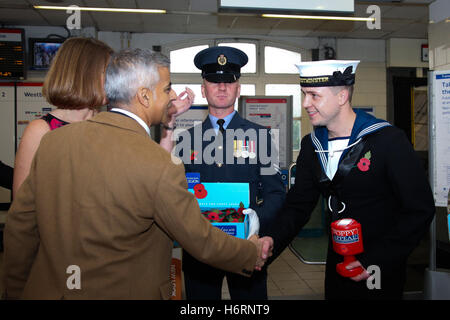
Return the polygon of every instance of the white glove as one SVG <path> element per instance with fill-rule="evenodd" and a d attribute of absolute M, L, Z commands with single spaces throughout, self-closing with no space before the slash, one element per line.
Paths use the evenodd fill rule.
<path fill-rule="evenodd" d="M 254 210 L 249 208 L 249 209 L 242 210 L 245 215 L 248 215 L 249 227 L 248 235 L 247 239 L 248 239 L 253 235 L 258 235 L 260 226 L 259 221 L 259 219 L 255 211 Z"/>

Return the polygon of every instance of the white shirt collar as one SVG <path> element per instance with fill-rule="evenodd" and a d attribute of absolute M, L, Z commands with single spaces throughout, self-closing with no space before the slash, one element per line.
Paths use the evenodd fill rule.
<path fill-rule="evenodd" d="M 332 180 L 337 171 L 339 165 L 339 161 L 342 154 L 348 145 L 349 139 L 348 137 L 344 138 L 338 139 L 333 139 L 328 141 L 328 161 L 326 171 L 326 173 L 330 180 Z"/>
<path fill-rule="evenodd" d="M 110 111 L 118 112 L 128 116 L 132 118 L 138 122 L 146 131 L 151 138 L 150 129 L 146 123 L 138 116 L 130 111 L 118 108 L 112 108 Z"/>

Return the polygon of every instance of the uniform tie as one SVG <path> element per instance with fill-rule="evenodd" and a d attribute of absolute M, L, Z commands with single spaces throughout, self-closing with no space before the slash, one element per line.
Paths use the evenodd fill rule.
<path fill-rule="evenodd" d="M 225 122 L 225 120 L 223 119 L 218 119 L 216 123 L 219 125 L 219 129 L 222 134 L 226 133 L 225 132 L 225 128 L 223 126 Z"/>

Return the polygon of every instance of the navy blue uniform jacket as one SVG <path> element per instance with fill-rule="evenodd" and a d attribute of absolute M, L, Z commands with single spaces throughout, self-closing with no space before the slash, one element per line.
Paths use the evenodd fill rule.
<path fill-rule="evenodd" d="M 251 164 L 249 158 L 239 159 L 245 163 L 241 164 L 237 164 L 237 158 L 233 157 L 234 164 L 227 164 L 226 148 L 227 144 L 224 141 L 223 148 L 223 165 L 211 164 L 206 164 L 203 158 L 200 164 L 195 160 L 185 162 L 185 168 L 186 172 L 195 172 L 200 173 L 200 182 L 244 182 L 249 183 L 250 193 L 250 207 L 256 211 L 260 221 L 260 230 L 259 235 L 264 236 L 269 225 L 276 222 L 277 217 L 276 214 L 281 207 L 285 198 L 286 190 L 281 178 L 279 170 L 272 169 L 272 175 L 261 175 L 261 169 L 270 167 L 273 163 L 261 163 L 259 151 L 262 145 L 266 144 L 261 151 L 270 150 L 266 153 L 270 153 L 271 141 L 268 129 L 244 119 L 236 112 L 226 129 L 241 129 L 245 132 L 249 129 L 254 129 L 257 133 L 257 160 L 255 164 Z M 203 150 L 196 150 L 194 139 L 202 139 L 202 137 L 194 137 L 195 127 L 189 130 L 191 141 L 191 150 L 198 153 L 203 152 L 213 141 L 203 141 L 201 145 Z M 205 131 L 212 128 L 211 122 L 208 116 L 201 125 L 202 136 Z M 183 258 L 183 269 L 189 265 L 188 259 Z M 259 131 L 261 128 L 261 138 L 264 134 L 265 139 L 260 139 Z M 234 146 L 230 142 L 227 146 Z"/>
<path fill-rule="evenodd" d="M 326 150 L 328 133 L 322 129 L 304 137 L 301 144 L 301 151 L 297 160 L 295 186 L 289 190 L 285 204 L 278 217 L 278 223 L 273 225 L 269 233 L 274 239 L 275 249 L 273 259 L 289 244 L 307 222 L 320 194 L 336 206 L 332 213 L 327 209 L 328 229 L 331 221 L 346 218 L 353 218 L 361 224 L 364 252 L 356 257 L 366 269 L 371 265 L 378 266 L 381 272 L 381 289 L 369 289 L 365 281 L 355 282 L 336 273 L 336 264 L 343 261 L 343 257 L 334 252 L 330 240 L 328 249 L 325 286 L 326 298 L 380 299 L 401 298 L 405 278 L 407 258 L 425 234 L 434 215 L 434 199 L 424 170 L 409 141 L 401 130 L 392 126 L 385 126 L 372 116 L 357 111 L 357 118 L 349 144 L 362 139 L 342 155 L 337 172 L 331 181 L 324 172 L 321 146 Z M 361 168 L 359 164 L 363 158 L 369 158 L 370 164 L 368 168 Z M 343 207 L 341 203 L 345 203 L 345 209 L 338 213 Z M 322 139 L 316 134 L 322 132 Z"/>

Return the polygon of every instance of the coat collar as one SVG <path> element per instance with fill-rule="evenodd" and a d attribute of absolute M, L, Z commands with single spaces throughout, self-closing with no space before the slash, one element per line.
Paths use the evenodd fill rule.
<path fill-rule="evenodd" d="M 86 121 L 89 121 L 104 124 L 113 126 L 127 130 L 129 130 L 145 136 L 149 137 L 145 129 L 134 119 L 129 117 L 122 114 L 110 112 L 99 112 L 96 116 Z"/>
<path fill-rule="evenodd" d="M 379 130 L 391 124 L 384 120 L 379 119 L 359 109 L 354 109 L 356 116 L 355 122 L 353 126 L 348 146 L 349 146 L 342 154 L 340 160 L 341 161 L 352 145 L 355 145 L 360 142 L 363 137 Z M 311 134 L 311 138 L 323 170 L 325 171 L 327 167 L 328 157 L 327 153 L 328 151 L 328 131 L 326 127 L 323 126 L 319 127 L 315 127 Z"/>

